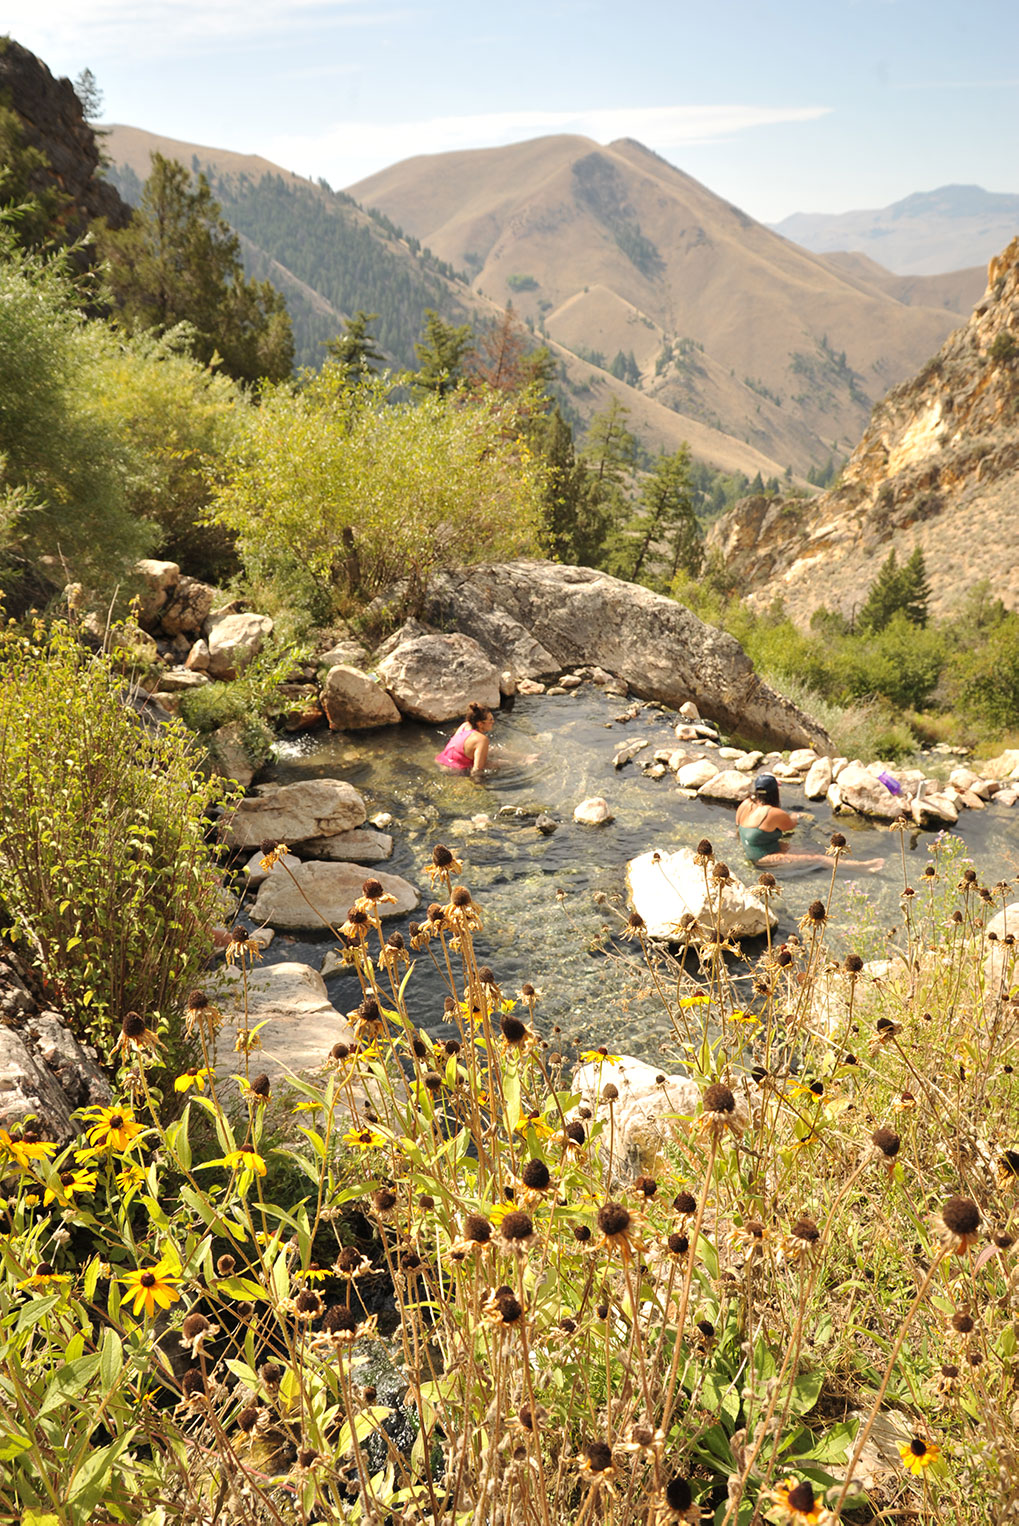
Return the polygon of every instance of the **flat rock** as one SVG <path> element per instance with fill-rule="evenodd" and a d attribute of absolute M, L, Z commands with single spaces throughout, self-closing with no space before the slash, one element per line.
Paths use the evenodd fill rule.
<path fill-rule="evenodd" d="M 212 679 L 203 671 L 190 669 L 186 666 L 170 667 L 160 675 L 159 683 L 161 691 L 172 692 L 180 692 L 208 686 Z"/>
<path fill-rule="evenodd" d="M 602 797 L 588 797 L 577 805 L 574 811 L 574 821 L 579 824 L 592 825 L 606 824 L 614 819 L 613 814 L 606 800 Z"/>
<path fill-rule="evenodd" d="M 302 780 L 289 785 L 264 788 L 259 794 L 241 800 L 223 823 L 223 837 L 234 847 L 252 849 L 268 839 L 291 845 L 361 827 L 365 820 L 366 810 L 363 798 L 349 783 L 336 779 Z"/>
<path fill-rule="evenodd" d="M 789 765 L 798 771 L 807 771 L 818 759 L 817 753 L 811 748 L 802 748 L 792 750 L 788 759 Z"/>
<path fill-rule="evenodd" d="M 1019 778 L 1019 749 L 1007 749 L 992 759 L 981 762 L 980 769 L 982 778 L 994 781 L 1004 781 Z"/>
<path fill-rule="evenodd" d="M 248 971 L 247 1009 L 248 1027 L 264 1024 L 259 1033 L 262 1048 L 251 1055 L 249 1064 L 252 1074 L 308 1071 L 319 1068 L 326 1062 L 333 1044 L 353 1041 L 355 1034 L 349 1022 L 331 1003 L 322 976 L 308 965 L 296 962 L 284 962 Z M 243 1057 L 234 1051 L 234 1042 L 244 1023 L 244 997 L 241 971 L 225 965 L 211 993 L 225 1018 L 218 1044 L 221 1071 L 243 1074 Z"/>
<path fill-rule="evenodd" d="M 946 794 L 939 792 L 931 792 L 909 802 L 908 807 L 913 818 L 920 826 L 954 825 L 958 820 L 958 807 Z"/>
<path fill-rule="evenodd" d="M 378 664 L 378 672 L 401 713 L 428 723 L 437 724 L 463 718 L 469 703 L 476 702 L 496 711 L 500 703 L 500 669 L 489 659 L 477 641 L 464 634 L 437 635 L 425 634 L 402 642 Z"/>
<path fill-rule="evenodd" d="M 269 876 L 259 889 L 254 908 L 254 920 L 273 925 L 276 929 L 317 931 L 327 926 L 337 927 L 345 921 L 353 901 L 362 894 L 362 886 L 366 876 L 362 868 L 351 863 L 302 862 L 295 871 L 293 879 Z M 407 881 L 396 875 L 379 873 L 375 876 L 382 884 L 385 892 L 395 896 L 395 903 L 380 903 L 379 912 L 383 918 L 404 915 L 419 904 L 419 892 Z"/>
<path fill-rule="evenodd" d="M 331 667 L 324 680 L 320 700 L 331 730 L 362 730 L 400 723 L 400 710 L 385 689 L 368 675 L 352 666 L 342 664 Z"/>
<path fill-rule="evenodd" d="M 698 797 L 733 803 L 738 803 L 748 798 L 753 788 L 753 782 L 750 777 L 735 768 L 719 771 L 698 789 Z"/>
<path fill-rule="evenodd" d="M 677 1074 L 669 1074 L 636 1058 L 621 1055 L 611 1062 L 582 1065 L 574 1074 L 573 1089 L 596 1117 L 604 1119 L 609 1116 L 609 1105 L 603 1098 L 605 1086 L 615 1085 L 619 1095 L 612 1105 L 613 1126 L 620 1156 L 634 1169 L 649 1170 L 665 1144 L 679 1132 L 688 1132 L 688 1122 L 700 1112 L 700 1088 L 690 1078 Z"/>
<path fill-rule="evenodd" d="M 367 826 L 326 837 L 313 838 L 301 843 L 301 852 L 306 858 L 369 865 L 381 862 L 391 857 L 393 850 L 393 837 L 386 833 Z"/>
<path fill-rule="evenodd" d="M 654 938 L 689 938 L 695 943 L 714 938 L 717 924 L 723 937 L 737 939 L 762 935 L 778 921 L 755 893 L 734 877 L 723 887 L 720 899 L 716 885 L 710 878 L 711 871 L 695 863 L 693 849 L 682 848 L 673 852 L 650 850 L 627 863 L 626 878 L 630 901 L 644 921 L 649 935 Z"/>

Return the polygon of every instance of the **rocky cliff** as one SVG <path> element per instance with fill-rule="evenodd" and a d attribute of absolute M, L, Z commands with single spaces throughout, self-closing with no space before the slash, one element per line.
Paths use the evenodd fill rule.
<path fill-rule="evenodd" d="M 742 501 L 712 529 L 708 542 L 722 552 L 730 571 L 752 604 L 760 608 L 780 596 L 794 619 L 804 620 L 821 604 L 850 613 L 859 606 L 882 561 L 893 547 L 903 561 L 918 544 L 925 555 L 934 613 L 945 613 L 971 583 L 984 578 L 1009 607 L 1019 608 L 1019 322 L 1019 241 L 1018 237 L 989 265 L 987 290 L 967 323 L 955 331 L 917 376 L 893 389 L 874 411 L 871 422 L 835 488 L 811 500 L 752 498 Z"/>
<path fill-rule="evenodd" d="M 56 79 L 42 61 L 11 38 L 0 38 L 0 101 L 12 109 L 20 119 L 24 144 L 43 153 L 50 168 L 37 170 L 39 191 L 58 191 L 65 208 L 62 218 L 67 236 L 72 239 L 83 233 L 90 220 L 103 216 L 115 227 L 123 227 L 130 218 L 130 209 L 113 186 L 98 175 L 102 155 L 93 130 L 84 117 L 81 104 L 70 79 Z"/>

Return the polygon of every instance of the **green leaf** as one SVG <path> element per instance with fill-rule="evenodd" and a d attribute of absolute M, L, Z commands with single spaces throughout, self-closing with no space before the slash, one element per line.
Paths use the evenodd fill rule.
<path fill-rule="evenodd" d="M 100 1348 L 100 1376 L 105 1394 L 110 1395 L 114 1389 L 123 1367 L 123 1352 L 121 1340 L 114 1329 L 107 1327 L 103 1332 Z"/>

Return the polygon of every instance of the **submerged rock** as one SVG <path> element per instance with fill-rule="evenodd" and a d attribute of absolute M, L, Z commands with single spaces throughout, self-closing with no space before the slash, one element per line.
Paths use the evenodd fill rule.
<path fill-rule="evenodd" d="M 247 1027 L 263 1024 L 259 1033 L 262 1046 L 253 1062 L 255 1068 L 272 1074 L 284 1070 L 300 1071 L 321 1068 L 336 1042 L 352 1043 L 355 1034 L 348 1020 L 331 1004 L 322 975 L 307 965 L 296 962 L 285 962 L 247 971 Z M 245 995 L 241 970 L 226 965 L 211 993 L 226 1019 L 220 1034 L 219 1053 L 226 1058 L 229 1071 L 237 1070 L 238 1060 L 232 1044 L 244 1025 Z"/>
<path fill-rule="evenodd" d="M 234 847 L 252 849 L 268 839 L 293 845 L 317 838 L 335 835 L 361 826 L 367 817 L 363 797 L 349 784 L 339 779 L 313 779 L 282 786 L 264 786 L 258 794 L 241 800 L 229 815 L 224 818 L 223 836 Z"/>
<path fill-rule="evenodd" d="M 574 810 L 574 821 L 579 824 L 594 825 L 607 824 L 614 819 L 613 814 L 606 800 L 602 797 L 588 797 L 579 803 Z"/>
<path fill-rule="evenodd" d="M 698 1113 L 700 1105 L 700 1088 L 687 1076 L 665 1073 L 641 1060 L 621 1055 L 610 1062 L 584 1064 L 576 1072 L 572 1088 L 580 1094 L 581 1104 L 603 1119 L 609 1116 L 609 1104 L 604 1095 L 606 1086 L 614 1085 L 619 1095 L 612 1103 L 612 1119 L 616 1142 L 616 1160 L 633 1168 L 649 1169 L 665 1143 Z"/>
<path fill-rule="evenodd" d="M 723 883 L 712 878 L 717 865 L 698 865 L 692 849 L 682 848 L 671 853 L 650 849 L 627 864 L 626 878 L 630 900 L 652 938 L 689 938 L 694 944 L 716 937 L 716 930 L 723 938 L 738 939 L 763 935 L 777 920 L 755 893 L 733 876 Z"/>
<path fill-rule="evenodd" d="M 364 870 L 352 863 L 302 862 L 292 873 L 282 878 L 271 874 L 259 888 L 254 910 L 256 921 L 270 923 L 278 929 L 318 931 L 325 926 L 339 927 L 346 919 L 353 901 L 361 895 L 365 877 Z M 404 915 L 418 905 L 421 897 L 410 883 L 398 876 L 380 873 L 375 876 L 382 884 L 384 892 L 395 897 L 395 902 L 380 902 L 378 908 L 381 918 Z"/>

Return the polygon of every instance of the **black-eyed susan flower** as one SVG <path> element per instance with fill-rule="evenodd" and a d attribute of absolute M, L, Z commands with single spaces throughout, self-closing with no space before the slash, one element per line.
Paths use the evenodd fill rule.
<path fill-rule="evenodd" d="M 906 1470 L 917 1477 L 922 1477 L 928 1469 L 940 1457 L 940 1448 L 922 1437 L 915 1436 L 899 1447 L 899 1455 Z"/>
<path fill-rule="evenodd" d="M 211 1071 L 207 1068 L 191 1067 L 174 1079 L 174 1090 L 178 1093 L 185 1093 L 193 1087 L 200 1092 L 204 1090 Z"/>
<path fill-rule="evenodd" d="M 482 1318 L 498 1329 L 518 1330 L 524 1319 L 524 1309 L 514 1291 L 506 1285 L 500 1285 L 486 1296 L 481 1305 Z"/>
<path fill-rule="evenodd" d="M 126 1274 L 118 1279 L 126 1288 L 125 1301 L 134 1305 L 132 1312 L 136 1316 L 143 1312 L 148 1317 L 153 1317 L 157 1308 L 166 1310 L 180 1298 L 179 1286 L 180 1278 L 177 1263 L 161 1257 L 153 1266 Z"/>
<path fill-rule="evenodd" d="M 784 1240 L 784 1249 L 788 1259 L 799 1260 L 809 1257 L 820 1248 L 821 1233 L 815 1221 L 807 1216 L 801 1216 L 792 1225 Z"/>
<path fill-rule="evenodd" d="M 493 1248 L 494 1243 L 493 1238 L 494 1230 L 490 1219 L 480 1213 L 471 1213 L 465 1217 L 460 1238 L 454 1242 L 451 1248 L 464 1254 L 477 1255 Z"/>
<path fill-rule="evenodd" d="M 71 1279 L 69 1275 L 64 1273 L 58 1273 L 52 1263 L 45 1261 L 40 1261 L 30 1275 L 16 1284 L 19 1290 L 33 1290 L 57 1287 L 70 1284 Z"/>
<path fill-rule="evenodd" d="M 376 910 L 377 906 L 381 904 L 396 904 L 396 898 L 393 894 L 386 892 L 382 883 L 377 877 L 369 877 L 362 884 L 362 895 L 355 899 L 354 907 L 369 913 Z"/>
<path fill-rule="evenodd" d="M 699 1006 L 708 1004 L 710 1000 L 709 994 L 702 992 L 692 992 L 679 998 L 678 1004 L 680 1008 L 684 1010 Z"/>
<path fill-rule="evenodd" d="M 698 1526 L 702 1519 L 702 1511 L 699 1505 L 694 1502 L 690 1482 L 684 1477 L 678 1474 L 673 1476 L 660 1492 L 655 1501 L 655 1518 L 658 1526 Z"/>
<path fill-rule="evenodd" d="M 251 936 L 248 928 L 239 924 L 233 928 L 225 949 L 225 956 L 228 964 L 242 964 L 261 960 L 263 952 L 262 945 Z"/>
<path fill-rule="evenodd" d="M 599 1065 L 608 1064 L 616 1065 L 620 1062 L 620 1056 L 610 1053 L 606 1046 L 599 1047 L 580 1051 L 579 1058 L 582 1063 Z"/>
<path fill-rule="evenodd" d="M 622 1204 L 609 1201 L 600 1208 L 597 1215 L 597 1224 L 601 1234 L 599 1245 L 610 1250 L 618 1251 L 624 1262 L 629 1262 L 635 1251 L 646 1252 L 646 1247 L 639 1238 L 636 1222 L 628 1209 Z"/>
<path fill-rule="evenodd" d="M 264 839 L 260 845 L 261 858 L 260 863 L 260 869 L 266 874 L 289 853 L 289 846 L 284 842 L 273 839 Z"/>
<path fill-rule="evenodd" d="M 363 1150 L 382 1147 L 386 1142 L 386 1138 L 369 1126 L 359 1128 L 351 1127 L 342 1137 L 342 1142 L 352 1149 Z"/>
<path fill-rule="evenodd" d="M 183 1321 L 180 1344 L 182 1348 L 188 1351 L 193 1360 L 203 1351 L 206 1343 L 214 1340 L 219 1333 L 219 1327 L 199 1311 L 192 1311 Z"/>
<path fill-rule="evenodd" d="M 82 1110 L 82 1117 L 93 1122 L 88 1132 L 89 1143 L 97 1150 L 106 1150 L 118 1153 L 128 1151 L 143 1132 L 142 1126 L 135 1118 L 131 1109 L 124 1107 L 96 1107 Z"/>
<path fill-rule="evenodd" d="M 771 1503 L 782 1512 L 781 1519 L 785 1526 L 824 1526 L 834 1520 L 832 1513 L 815 1497 L 812 1486 L 805 1480 L 798 1481 L 790 1478 L 769 1493 Z"/>
<path fill-rule="evenodd" d="M 996 1176 L 998 1184 L 1003 1190 L 1014 1191 L 1019 1184 L 1019 1150 L 1005 1149 L 998 1160 L 996 1168 Z"/>
<path fill-rule="evenodd" d="M 737 1139 L 741 1138 L 747 1126 L 747 1113 L 745 1107 L 741 1106 L 731 1088 L 721 1082 L 708 1085 L 702 1097 L 702 1113 L 697 1126 L 699 1134 L 720 1141 L 728 1131 Z"/>
<path fill-rule="evenodd" d="M 480 931 L 483 925 L 479 909 L 465 886 L 457 886 L 451 893 L 450 900 L 445 910 L 447 920 L 457 934 Z"/>
<path fill-rule="evenodd" d="M 139 1013 L 131 1011 L 124 1016 L 121 1030 L 116 1047 L 125 1059 L 129 1052 L 137 1052 L 144 1049 L 153 1050 L 164 1047 L 161 1043 L 156 1032 L 149 1028 L 144 1018 Z"/>
<path fill-rule="evenodd" d="M 425 866 L 425 872 L 428 874 L 433 888 L 437 879 L 444 880 L 448 886 L 452 876 L 459 875 L 462 871 L 462 863 L 451 849 L 441 843 L 435 845 L 432 852 L 431 862 Z"/>
<path fill-rule="evenodd" d="M 883 1166 L 889 1175 L 893 1172 L 901 1145 L 900 1136 L 893 1131 L 882 1126 L 873 1131 L 871 1138 L 871 1159 Z"/>
<path fill-rule="evenodd" d="M 612 1447 L 606 1442 L 599 1440 L 589 1440 L 583 1444 L 576 1459 L 581 1478 L 590 1485 L 609 1485 L 617 1474 Z"/>
<path fill-rule="evenodd" d="M 257 1151 L 242 1148 L 230 1152 L 224 1157 L 222 1163 L 232 1169 L 263 1177 L 267 1174 L 266 1162 Z"/>
<path fill-rule="evenodd" d="M 961 1196 L 954 1196 L 946 1202 L 934 1220 L 934 1227 L 943 1245 L 955 1255 L 963 1255 L 977 1240 L 981 1223 L 981 1212 L 974 1200 Z"/>
<path fill-rule="evenodd" d="M 56 1153 L 57 1147 L 55 1142 L 41 1139 L 34 1130 L 26 1129 L 19 1135 L 12 1135 L 5 1129 L 0 1129 L 0 1154 L 14 1161 L 22 1171 L 32 1171 L 32 1161 L 48 1160 Z"/>
<path fill-rule="evenodd" d="M 43 1196 L 43 1207 L 55 1201 L 64 1206 L 74 1201 L 76 1197 L 90 1194 L 96 1190 L 97 1177 L 95 1172 L 77 1168 L 61 1171 L 54 1182 L 46 1187 Z"/>
<path fill-rule="evenodd" d="M 637 1419 L 630 1423 L 618 1444 L 621 1451 L 652 1461 L 661 1457 L 666 1437 L 660 1427 L 656 1429 L 647 1419 Z"/>
<path fill-rule="evenodd" d="M 500 1248 L 517 1256 L 525 1256 L 536 1239 L 533 1222 L 530 1216 L 521 1210 L 513 1209 L 503 1215 L 499 1224 L 499 1232 Z"/>

